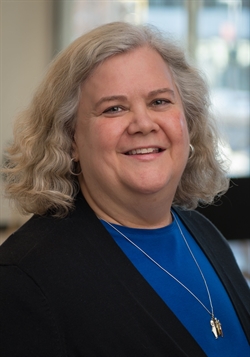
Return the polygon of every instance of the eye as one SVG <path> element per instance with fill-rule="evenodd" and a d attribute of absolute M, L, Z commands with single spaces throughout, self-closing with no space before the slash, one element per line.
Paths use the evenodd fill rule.
<path fill-rule="evenodd" d="M 157 99 L 153 101 L 152 104 L 154 106 L 160 106 L 170 103 L 171 101 L 167 99 Z"/>
<path fill-rule="evenodd" d="M 103 113 L 112 113 L 110 114 L 114 113 L 117 113 L 122 111 L 123 109 L 119 106 L 115 106 L 108 108 L 106 110 L 105 109 Z"/>

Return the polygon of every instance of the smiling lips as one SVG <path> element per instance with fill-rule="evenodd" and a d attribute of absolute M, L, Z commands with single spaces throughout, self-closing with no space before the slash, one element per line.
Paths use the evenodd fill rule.
<path fill-rule="evenodd" d="M 140 155 L 145 154 L 158 153 L 163 150 L 159 149 L 161 148 L 140 148 L 138 149 L 134 149 L 127 152 L 126 151 L 126 155 Z"/>

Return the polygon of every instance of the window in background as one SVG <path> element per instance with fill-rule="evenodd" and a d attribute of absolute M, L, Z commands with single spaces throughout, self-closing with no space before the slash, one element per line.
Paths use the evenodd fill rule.
<path fill-rule="evenodd" d="M 249 141 L 250 105 L 249 101 L 250 95 L 250 89 L 249 85 L 250 81 L 250 25 L 249 21 L 250 17 L 250 3 L 237 0 L 231 1 L 221 0 L 215 2 L 214 6 L 207 6 L 205 1 L 200 10 L 198 21 L 198 41 L 196 53 L 196 57 L 199 65 L 206 73 L 212 88 L 212 98 L 215 109 L 220 119 L 219 123 L 226 139 L 228 143 L 226 147 L 226 153 L 232 161 L 230 173 L 231 177 L 250 176 L 249 157 L 250 150 Z"/>

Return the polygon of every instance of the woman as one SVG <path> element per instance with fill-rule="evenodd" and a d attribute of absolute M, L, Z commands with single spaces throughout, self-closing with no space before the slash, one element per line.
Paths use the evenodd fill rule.
<path fill-rule="evenodd" d="M 249 352 L 249 289 L 225 240 L 213 225 L 202 216 L 193 210 L 199 202 L 208 203 L 228 189 L 228 180 L 217 148 L 218 140 L 210 113 L 206 85 L 200 74 L 188 64 L 181 50 L 153 28 L 122 23 L 112 23 L 100 27 L 80 37 L 56 58 L 29 107 L 17 121 L 14 144 L 8 149 L 8 165 L 5 169 L 7 184 L 6 191 L 10 198 L 14 198 L 21 210 L 35 215 L 2 245 L 0 254 L 1 268 L 1 317 L 3 338 L 1 343 L 3 356 L 221 356 L 243 356 Z"/>

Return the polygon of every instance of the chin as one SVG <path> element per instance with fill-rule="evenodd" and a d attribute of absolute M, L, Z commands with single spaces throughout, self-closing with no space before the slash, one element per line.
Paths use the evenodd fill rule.
<path fill-rule="evenodd" d="M 153 194 L 158 194 L 165 195 L 163 194 L 170 191 L 168 190 L 172 191 L 172 185 L 166 185 L 166 182 L 163 186 L 163 184 L 158 184 L 158 185 L 154 183 L 155 184 L 147 185 L 142 185 L 138 187 L 135 187 L 134 189 L 137 193 L 142 194 L 148 195 Z"/>

